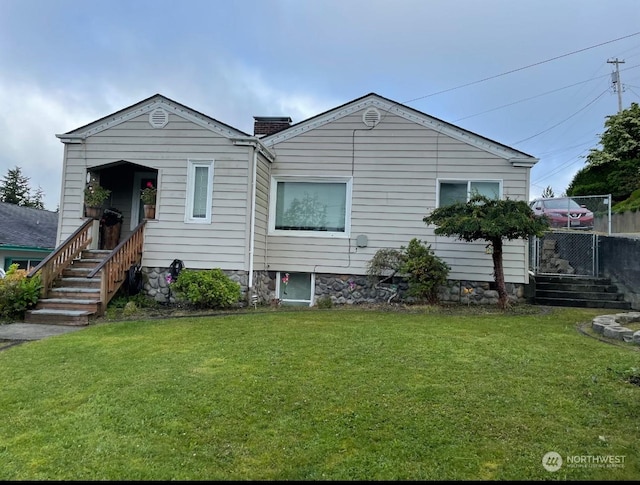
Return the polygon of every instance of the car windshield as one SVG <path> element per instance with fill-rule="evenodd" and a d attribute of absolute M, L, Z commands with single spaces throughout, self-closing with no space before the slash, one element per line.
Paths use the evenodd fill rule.
<path fill-rule="evenodd" d="M 556 209 L 579 209 L 582 207 L 572 199 L 562 199 L 549 199 L 544 201 L 545 208 Z"/>

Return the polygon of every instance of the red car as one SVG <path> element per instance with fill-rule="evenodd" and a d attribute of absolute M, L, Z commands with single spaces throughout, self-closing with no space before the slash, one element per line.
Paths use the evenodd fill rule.
<path fill-rule="evenodd" d="M 589 229 L 593 229 L 594 219 L 593 213 L 584 206 L 579 204 L 572 199 L 566 198 L 551 198 L 545 199 L 541 198 L 533 200 L 530 205 L 536 216 L 546 216 L 550 222 L 550 226 L 556 228 Z"/>

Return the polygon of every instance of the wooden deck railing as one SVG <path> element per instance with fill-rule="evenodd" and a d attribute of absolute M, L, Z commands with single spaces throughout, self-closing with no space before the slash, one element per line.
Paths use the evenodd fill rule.
<path fill-rule="evenodd" d="M 144 237 L 144 228 L 147 221 L 142 221 L 134 230 L 130 236 L 113 249 L 110 255 L 106 258 L 93 270 L 86 277 L 91 278 L 101 272 L 101 278 L 100 299 L 101 303 L 99 312 L 102 316 L 108 304 L 127 277 L 128 271 L 132 265 L 140 263 L 142 258 Z"/>
<path fill-rule="evenodd" d="M 82 251 L 88 247 L 92 240 L 92 231 L 93 219 L 88 219 L 71 235 L 60 245 L 33 269 L 29 272 L 28 277 L 31 277 L 40 272 L 42 286 L 41 297 L 46 298 L 54 280 L 63 272 Z"/>

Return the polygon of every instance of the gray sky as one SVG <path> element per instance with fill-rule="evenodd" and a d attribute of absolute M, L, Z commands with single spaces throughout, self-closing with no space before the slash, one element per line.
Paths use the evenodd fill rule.
<path fill-rule="evenodd" d="M 291 116 L 295 123 L 373 91 L 383 96 L 540 158 L 532 173 L 531 197 L 537 196 L 549 184 L 558 196 L 564 191 L 591 148 L 597 148 L 606 117 L 618 111 L 618 98 L 611 85 L 612 59 L 624 60 L 621 70 L 623 108 L 640 101 L 640 0 L 179 0 L 0 0 L 0 177 L 18 165 L 34 189 L 44 189 L 46 209 L 55 210 L 59 203 L 64 145 L 55 137 L 158 93 L 251 134 L 254 116 Z"/>

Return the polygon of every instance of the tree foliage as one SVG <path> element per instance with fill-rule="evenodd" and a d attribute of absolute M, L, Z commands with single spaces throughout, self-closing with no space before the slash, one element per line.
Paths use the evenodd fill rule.
<path fill-rule="evenodd" d="M 522 201 L 491 199 L 475 193 L 467 203 L 459 202 L 438 208 L 429 215 L 423 218 L 424 223 L 437 226 L 434 231 L 436 235 L 453 236 L 461 240 L 470 242 L 480 240 L 488 241 L 492 246 L 492 255 L 494 271 L 494 278 L 497 288 L 500 308 L 506 308 L 509 303 L 504 277 L 503 260 L 503 240 L 526 239 L 535 235 L 541 235 L 549 227 L 548 220 L 542 217 L 536 217 L 527 203 Z"/>
<path fill-rule="evenodd" d="M 417 238 L 413 238 L 407 247 L 403 246 L 399 249 L 385 248 L 378 250 L 367 266 L 367 273 L 370 278 L 381 283 L 391 279 L 396 275 L 401 275 L 407 278 L 409 289 L 408 293 L 415 298 L 434 304 L 438 302 L 438 291 L 440 286 L 445 284 L 450 269 L 446 263 L 435 255 L 429 244 L 424 243 Z M 397 295 L 397 285 L 393 285 L 393 292 L 389 300 Z"/>
<path fill-rule="evenodd" d="M 549 184 L 543 191 L 541 195 L 542 198 L 554 198 L 555 196 L 553 189 Z"/>
<path fill-rule="evenodd" d="M 614 202 L 625 200 L 635 189 L 640 188 L 640 105 L 633 102 L 629 108 L 614 115 L 608 116 L 605 122 L 605 130 L 600 139 L 601 148 L 591 150 L 587 158 L 587 165 L 576 173 L 567 190 L 568 196 L 589 195 L 600 195 L 611 194 Z"/>
<path fill-rule="evenodd" d="M 21 168 L 16 166 L 14 169 L 9 169 L 0 184 L 0 202 L 8 203 L 26 207 L 30 207 L 40 209 L 44 209 L 43 200 L 44 193 L 40 186 L 32 197 L 29 182 L 30 179 L 22 174 Z"/>

